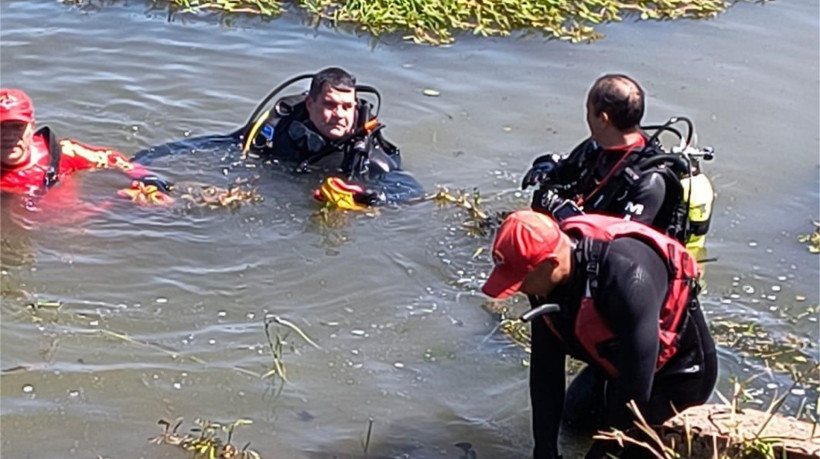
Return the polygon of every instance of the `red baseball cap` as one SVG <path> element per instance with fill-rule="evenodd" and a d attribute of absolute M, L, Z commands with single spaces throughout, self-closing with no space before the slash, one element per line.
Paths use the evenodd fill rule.
<path fill-rule="evenodd" d="M 16 89 L 0 88 L 0 122 L 11 121 L 19 121 L 29 123 L 33 120 L 34 110 L 32 102 L 26 93 L 21 90 Z"/>
<path fill-rule="evenodd" d="M 555 250 L 560 240 L 562 233 L 556 222 L 547 215 L 529 210 L 520 210 L 509 215 L 502 224 L 497 233 L 494 241 L 492 254 L 495 266 L 481 290 L 490 297 L 502 299 L 509 297 L 519 290 L 527 274 L 543 261 L 555 257 Z"/>

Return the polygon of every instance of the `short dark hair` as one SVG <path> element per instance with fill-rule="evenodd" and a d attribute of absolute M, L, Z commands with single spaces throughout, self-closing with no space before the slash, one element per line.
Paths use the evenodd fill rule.
<path fill-rule="evenodd" d="M 618 74 L 607 74 L 596 80 L 589 93 L 589 102 L 595 115 L 599 115 L 603 112 L 607 113 L 613 126 L 622 131 L 628 130 L 639 126 L 644 113 L 644 92 L 638 83 L 626 75 Z"/>
<path fill-rule="evenodd" d="M 356 82 L 355 77 L 343 69 L 336 67 L 330 67 L 322 70 L 315 74 L 312 79 L 308 95 L 315 100 L 324 90 L 326 84 L 333 88 L 346 91 L 355 90 Z"/>

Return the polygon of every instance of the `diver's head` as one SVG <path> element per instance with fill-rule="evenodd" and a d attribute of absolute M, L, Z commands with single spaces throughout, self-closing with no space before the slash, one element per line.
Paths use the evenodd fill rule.
<path fill-rule="evenodd" d="M 310 121 L 314 124 L 318 132 L 328 139 L 335 140 L 342 138 L 352 133 L 355 123 L 357 105 L 356 100 L 355 78 L 343 69 L 332 67 L 318 72 L 312 79 L 310 89 L 305 101 Z"/>
<path fill-rule="evenodd" d="M 638 83 L 627 76 L 619 74 L 609 74 L 601 77 L 595 82 L 589 92 L 586 104 L 587 114 L 587 121 L 592 138 L 605 147 L 613 143 L 618 144 L 618 138 L 638 131 L 644 112 L 644 93 Z"/>
<path fill-rule="evenodd" d="M 34 129 L 34 112 L 33 105 L 29 97 L 23 91 L 15 89 L 0 88 L 0 163 L 5 167 L 15 167 L 25 164 L 30 156 L 29 148 L 33 137 Z"/>
<path fill-rule="evenodd" d="M 568 283 L 572 275 L 572 242 L 569 236 L 561 230 L 557 222 L 549 216 L 532 210 L 519 210 L 509 215 L 499 228 L 494 239 L 492 256 L 495 265 L 482 288 L 483 293 L 493 298 L 504 299 L 519 291 L 529 295 L 548 295 L 559 285 Z"/>

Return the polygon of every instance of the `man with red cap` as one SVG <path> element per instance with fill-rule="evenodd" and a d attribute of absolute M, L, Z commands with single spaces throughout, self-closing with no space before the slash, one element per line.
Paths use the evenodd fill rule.
<path fill-rule="evenodd" d="M 483 287 L 483 293 L 495 298 L 505 298 L 519 292 L 529 295 L 535 305 L 552 303 L 552 311 L 532 320 L 532 345 L 530 384 L 535 459 L 558 459 L 558 435 L 561 422 L 582 427 L 630 429 L 635 419 L 627 404 L 633 400 L 649 423 L 658 424 L 673 416 L 675 411 L 707 402 L 716 382 L 717 364 L 714 344 L 697 299 L 698 266 L 679 242 L 640 223 L 602 215 L 585 215 L 568 218 L 559 224 L 544 214 L 527 210 L 512 213 L 498 230 L 493 246 L 494 268 Z M 641 457 L 649 452 L 638 450 L 621 451 L 615 442 L 595 442 L 585 458 L 602 459 L 612 452 L 617 457 Z M 567 355 L 589 364 L 565 391 L 565 361 Z"/>
<path fill-rule="evenodd" d="M 143 203 L 165 203 L 172 199 L 165 194 L 172 185 L 153 174 L 140 165 L 129 161 L 123 154 L 110 149 L 88 146 L 69 139 L 57 139 L 47 126 L 35 131 L 34 107 L 31 100 L 25 92 L 17 89 L 0 88 L 0 163 L 2 174 L 0 181 L 0 192 L 30 196 L 41 195 L 58 182 L 76 171 L 88 169 L 116 168 L 135 180 L 132 186 L 142 191 L 128 196 Z"/>

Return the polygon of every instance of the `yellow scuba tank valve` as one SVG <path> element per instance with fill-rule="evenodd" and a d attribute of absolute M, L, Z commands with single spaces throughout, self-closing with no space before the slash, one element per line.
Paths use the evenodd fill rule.
<path fill-rule="evenodd" d="M 709 229 L 716 195 L 713 185 L 705 173 L 701 173 L 681 179 L 681 183 L 684 198 L 687 202 L 690 234 L 686 242 L 686 247 L 692 249 L 703 248 L 705 243 L 705 236 Z"/>
<path fill-rule="evenodd" d="M 253 141 L 262 125 L 267 121 L 270 114 L 270 109 L 260 115 L 254 123 L 245 140 L 242 151 L 243 154 L 248 152 Z"/>

